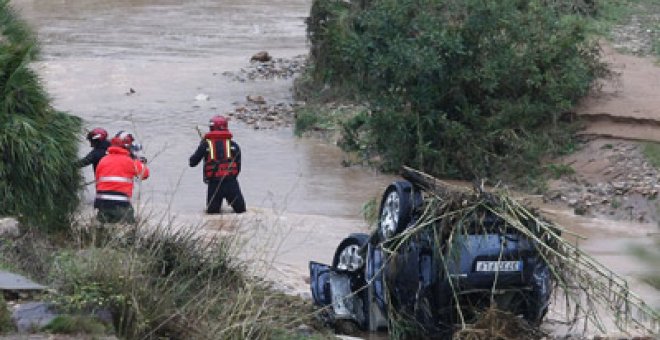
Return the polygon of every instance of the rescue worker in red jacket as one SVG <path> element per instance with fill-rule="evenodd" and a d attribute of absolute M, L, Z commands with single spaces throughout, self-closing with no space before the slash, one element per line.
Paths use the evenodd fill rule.
<path fill-rule="evenodd" d="M 108 133 L 105 129 L 97 127 L 91 130 L 87 135 L 87 139 L 90 143 L 92 150 L 83 158 L 78 161 L 78 167 L 85 167 L 91 164 L 93 167 L 94 174 L 96 171 L 96 169 L 99 162 L 106 154 L 107 150 L 110 145 L 109 141 L 107 139 Z"/>
<path fill-rule="evenodd" d="M 241 170 L 241 153 L 238 144 L 232 140 L 232 135 L 228 128 L 228 121 L 224 116 L 216 115 L 210 119 L 209 124 L 210 131 L 206 134 L 196 150 L 189 160 L 189 166 L 194 167 L 204 158 L 204 164 L 203 175 L 204 181 L 207 185 L 207 201 L 206 210 L 208 214 L 217 214 L 221 212 L 222 200 L 226 199 L 236 214 L 246 212 L 245 202 L 237 178 Z"/>
<path fill-rule="evenodd" d="M 133 193 L 134 181 L 147 179 L 149 175 L 149 169 L 143 162 L 132 155 L 131 150 L 135 141 L 130 133 L 119 131 L 112 140 L 106 156 L 102 158 L 97 167 L 96 174 L 96 198 L 93 206 L 98 209 L 97 219 L 102 223 L 135 222 L 134 212 L 130 201 Z"/>

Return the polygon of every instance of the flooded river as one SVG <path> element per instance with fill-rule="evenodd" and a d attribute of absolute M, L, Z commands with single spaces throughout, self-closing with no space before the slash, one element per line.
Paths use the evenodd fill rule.
<path fill-rule="evenodd" d="M 200 168 L 188 168 L 188 159 L 199 143 L 197 125 L 204 129 L 211 115 L 229 111 L 235 102 L 245 100 L 246 95 L 261 95 L 272 103 L 291 99 L 292 80 L 271 80 L 240 83 L 222 75 L 225 71 L 236 72 L 247 65 L 251 56 L 262 49 L 277 58 L 305 54 L 307 50 L 304 19 L 308 14 L 311 0 L 198 0 L 184 1 L 162 0 L 62 0 L 58 1 L 16 0 L 14 4 L 37 32 L 42 44 L 42 60 L 35 65 L 54 101 L 55 108 L 83 117 L 86 127 L 104 126 L 111 134 L 121 129 L 133 131 L 144 146 L 152 174 L 150 179 L 142 183 L 139 205 L 152 212 L 174 214 L 192 224 L 203 224 L 211 230 L 219 228 L 223 220 L 233 216 L 206 218 L 203 213 L 206 191 Z M 274 262 L 275 274 L 289 280 L 286 286 L 307 293 L 307 263 L 310 259 L 326 262 L 331 260 L 336 245 L 346 234 L 367 228 L 361 218 L 361 208 L 365 202 L 379 194 L 392 177 L 380 175 L 368 169 L 341 167 L 342 154 L 336 147 L 316 141 L 295 138 L 290 128 L 273 131 L 256 130 L 237 121 L 230 121 L 230 127 L 242 150 L 243 167 L 239 179 L 249 212 L 240 217 L 241 224 L 268 236 L 266 241 L 252 245 L 257 249 L 274 248 L 278 251 Z M 93 201 L 93 187 L 89 186 L 84 199 L 88 205 Z M 196 101 L 197 94 L 207 94 L 209 101 Z M 88 181 L 94 179 L 90 168 L 83 171 Z M 88 152 L 88 146 L 82 141 L 81 153 Z M 132 87 L 136 93 L 126 95 Z"/>
<path fill-rule="evenodd" d="M 264 49 L 276 57 L 291 57 L 306 53 L 305 18 L 312 0 L 13 0 L 14 4 L 37 32 L 42 43 L 42 60 L 35 65 L 58 109 L 68 111 L 83 118 L 87 127 L 103 126 L 111 132 L 124 129 L 134 132 L 144 146 L 153 175 L 141 187 L 141 205 L 157 212 L 166 211 L 202 223 L 208 228 L 220 228 L 227 217 L 204 218 L 205 186 L 201 180 L 201 168 L 188 168 L 188 158 L 200 141 L 195 126 L 205 126 L 210 116 L 231 110 L 234 102 L 245 100 L 246 95 L 262 95 L 270 102 L 290 100 L 291 80 L 273 80 L 240 83 L 221 75 L 224 71 L 235 72 L 247 65 L 252 54 Z M 342 155 L 337 148 L 316 141 L 294 138 L 290 129 L 271 131 L 256 130 L 239 122 L 231 121 L 230 127 L 243 151 L 243 171 L 239 179 L 250 211 L 240 218 L 281 237 L 266 241 L 276 245 L 275 272 L 288 280 L 287 287 L 306 292 L 307 260 L 330 261 L 336 244 L 347 233 L 367 230 L 359 212 L 366 201 L 380 194 L 393 177 L 381 175 L 367 169 L 341 167 Z M 653 246 L 648 235 L 657 233 L 657 226 L 640 225 L 624 226 L 605 221 L 577 220 L 570 214 L 554 211 L 565 226 L 580 225 L 592 238 L 582 243 L 595 257 L 625 275 L 633 277 L 644 271 L 628 253 L 629 244 Z M 657 294 L 642 288 L 652 304 L 660 305 Z M 85 196 L 86 203 L 91 204 L 93 191 L 90 187 Z M 209 101 L 195 101 L 197 94 L 209 95 Z M 92 180 L 91 170 L 85 169 L 86 179 Z M 126 95 L 131 87 L 136 93 Z M 264 244 L 256 242 L 255 249 Z"/>
<path fill-rule="evenodd" d="M 24 15 L 37 29 L 43 48 L 43 60 L 37 66 L 57 107 L 84 118 L 87 127 L 102 126 L 112 133 L 120 129 L 133 131 L 145 147 L 146 155 L 154 175 L 143 186 L 144 197 L 154 203 L 172 202 L 173 211 L 180 212 L 202 212 L 204 204 L 204 186 L 201 180 L 201 169 L 188 169 L 187 159 L 200 142 L 195 127 L 199 125 L 204 129 L 211 115 L 231 110 L 233 102 L 242 101 L 248 94 L 263 95 L 268 101 L 277 102 L 290 98 L 291 80 L 239 83 L 220 74 L 226 71 L 236 71 L 247 65 L 251 55 L 260 50 L 266 50 L 276 57 L 289 57 L 306 53 L 304 17 L 308 14 L 309 1 L 94 1 L 37 1 L 21 0 L 16 2 Z M 258 131 L 233 121 L 230 126 L 243 151 L 243 170 L 240 180 L 249 206 L 272 208 L 298 213 L 348 217 L 355 217 L 364 202 L 380 189 L 378 178 L 368 171 L 340 168 L 341 155 L 336 148 L 312 141 L 294 139 L 290 130 Z M 197 94 L 208 94 L 209 101 L 195 101 Z M 126 95 L 131 87 L 137 93 Z M 91 179 L 91 170 L 85 173 Z"/>

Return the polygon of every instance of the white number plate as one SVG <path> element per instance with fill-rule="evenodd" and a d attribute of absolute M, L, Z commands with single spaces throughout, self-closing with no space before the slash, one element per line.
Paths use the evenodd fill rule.
<path fill-rule="evenodd" d="M 481 272 L 494 272 L 498 271 L 503 272 L 509 272 L 520 271 L 522 266 L 522 262 L 520 261 L 477 261 L 476 266 L 476 271 Z"/>

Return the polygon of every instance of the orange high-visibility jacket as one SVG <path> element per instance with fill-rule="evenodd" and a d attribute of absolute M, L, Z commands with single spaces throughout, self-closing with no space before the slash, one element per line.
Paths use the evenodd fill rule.
<path fill-rule="evenodd" d="M 102 158 L 97 167 L 96 174 L 96 192 L 110 192 L 121 193 L 125 195 L 129 198 L 132 196 L 134 178 L 147 179 L 149 175 L 149 170 L 147 166 L 138 160 L 131 157 L 129 151 L 120 147 L 112 146 L 108 148 L 108 154 Z M 109 197 L 101 199 L 113 199 Z"/>

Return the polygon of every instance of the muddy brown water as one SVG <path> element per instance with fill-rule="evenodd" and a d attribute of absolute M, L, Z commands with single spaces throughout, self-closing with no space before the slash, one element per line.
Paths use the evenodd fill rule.
<path fill-rule="evenodd" d="M 255 130 L 239 122 L 231 122 L 231 128 L 243 151 L 243 170 L 240 181 L 250 212 L 241 216 L 205 217 L 203 213 L 205 191 L 200 168 L 189 168 L 186 161 L 199 142 L 195 126 L 204 126 L 211 115 L 228 111 L 248 94 L 262 95 L 270 102 L 291 100 L 290 79 L 239 83 L 221 75 L 225 71 L 235 72 L 248 64 L 249 57 L 257 51 L 266 50 L 276 57 L 290 57 L 306 53 L 304 17 L 308 14 L 310 0 L 197 0 L 185 1 L 163 0 L 14 0 L 13 4 L 36 30 L 42 43 L 43 58 L 34 67 L 42 77 L 56 107 L 82 117 L 87 127 L 102 126 L 113 132 L 124 128 L 134 132 L 143 143 L 153 176 L 141 185 L 140 204 L 157 213 L 172 213 L 200 223 L 210 230 L 237 223 L 251 226 L 249 233 L 276 236 L 255 238 L 246 249 L 267 255 L 273 276 L 288 290 L 301 293 L 307 292 L 307 261 L 330 262 L 337 242 L 348 233 L 368 230 L 360 215 L 363 203 L 379 194 L 394 177 L 378 174 L 370 169 L 341 167 L 342 154 L 336 147 L 315 141 L 294 138 L 290 129 L 271 131 Z M 563 225 L 579 229 L 590 238 L 581 244 L 599 260 L 633 280 L 652 304 L 660 305 L 657 293 L 638 283 L 637 276 L 646 269 L 627 251 L 631 244 L 653 247 L 652 238 L 657 236 L 657 226 L 613 223 L 609 221 L 577 218 L 565 210 L 550 208 Z M 85 202 L 91 205 L 93 188 L 85 193 Z M 195 101 L 197 94 L 209 95 L 209 101 Z M 85 169 L 86 179 L 92 180 L 91 170 Z M 137 92 L 126 95 L 131 87 Z"/>
<path fill-rule="evenodd" d="M 197 125 L 204 129 L 212 114 L 227 112 L 248 95 L 261 95 L 271 103 L 291 100 L 292 80 L 272 80 L 241 83 L 221 75 L 224 71 L 236 72 L 248 65 L 251 55 L 263 49 L 275 57 L 293 57 L 307 52 L 304 19 L 309 13 L 310 0 L 229 0 L 217 1 L 201 0 L 183 1 L 161 0 L 79 0 L 57 1 L 19 0 L 13 2 L 23 16 L 37 30 L 42 46 L 42 60 L 33 66 L 41 75 L 57 109 L 68 111 L 83 118 L 87 127 L 103 126 L 112 133 L 121 129 L 135 133 L 145 149 L 143 154 L 150 160 L 151 178 L 141 184 L 138 205 L 152 214 L 171 214 L 191 224 L 203 224 L 209 230 L 217 230 L 223 225 L 240 223 L 245 226 L 244 234 L 258 233 L 246 248 L 265 257 L 272 256 L 272 273 L 289 290 L 309 292 L 305 280 L 308 260 L 329 262 L 339 241 L 348 233 L 367 229 L 360 216 L 363 204 L 380 193 L 393 178 L 367 169 L 341 167 L 342 154 L 336 147 L 316 141 L 294 138 L 290 128 L 273 131 L 256 130 L 239 122 L 230 122 L 230 127 L 243 152 L 243 166 L 239 181 L 248 206 L 248 213 L 241 216 L 204 217 L 206 187 L 202 181 L 201 168 L 188 168 L 188 159 L 199 143 Z M 92 205 L 94 190 L 90 184 L 84 198 L 86 205 Z M 206 94 L 210 100 L 196 101 L 197 94 Z M 94 179 L 90 169 L 84 169 L 87 181 Z M 90 149 L 81 140 L 81 155 Z M 132 87 L 136 93 L 126 95 Z"/>

